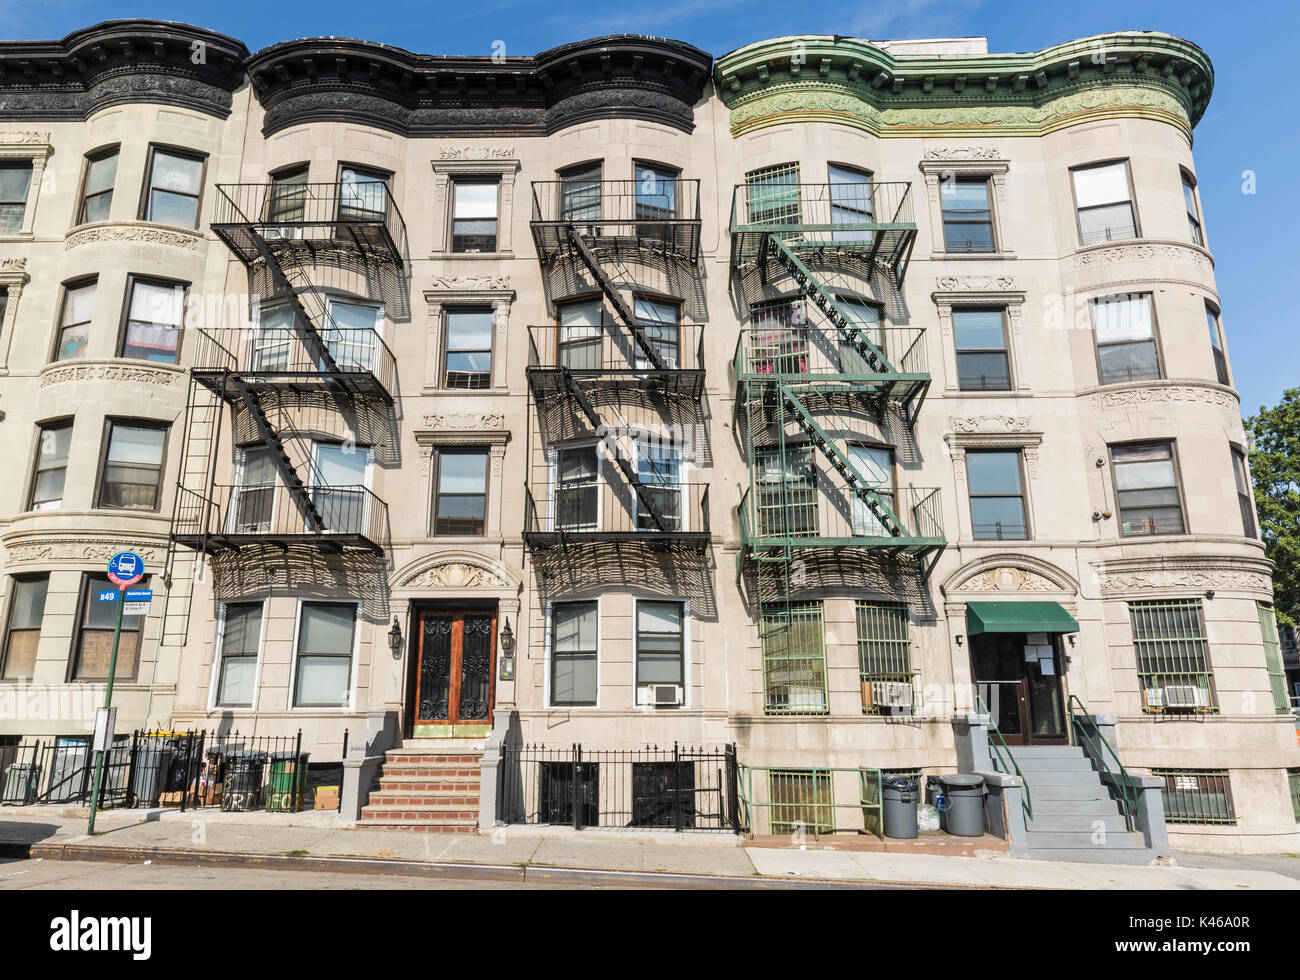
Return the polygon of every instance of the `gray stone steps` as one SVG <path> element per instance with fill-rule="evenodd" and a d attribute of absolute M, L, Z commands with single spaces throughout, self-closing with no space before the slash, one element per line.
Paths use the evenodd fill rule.
<path fill-rule="evenodd" d="M 1071 772 L 1090 773 L 1095 771 L 1089 760 L 1085 758 L 1061 757 L 1042 758 L 1038 757 L 1021 758 L 1017 756 L 1016 761 L 1022 772 L 1029 776 L 1036 773 L 1045 772 Z"/>
<path fill-rule="evenodd" d="M 1068 816 L 1091 819 L 1100 816 L 1112 815 L 1118 813 L 1116 803 L 1109 797 L 1089 799 L 1064 799 L 1040 798 L 1037 794 L 1033 794 L 1032 801 L 1035 822 L 1041 816 Z"/>
<path fill-rule="evenodd" d="M 1032 849 L 1067 847 L 1086 847 L 1116 850 L 1145 849 L 1144 841 L 1138 835 L 1123 829 L 1117 832 L 1107 832 L 1103 843 L 1097 843 L 1092 830 L 1043 830 L 1029 829 L 1026 840 Z"/>
<path fill-rule="evenodd" d="M 1084 828 L 1095 831 L 1099 822 L 1105 829 L 1108 834 L 1129 833 L 1126 821 L 1123 816 L 1115 812 L 1115 807 L 1102 801 L 1095 801 L 1106 806 L 1105 812 L 1089 813 L 1066 812 L 1060 813 L 1043 813 L 1036 806 L 1034 817 L 1028 823 L 1028 830 L 1031 836 L 1039 832 L 1077 832 Z"/>

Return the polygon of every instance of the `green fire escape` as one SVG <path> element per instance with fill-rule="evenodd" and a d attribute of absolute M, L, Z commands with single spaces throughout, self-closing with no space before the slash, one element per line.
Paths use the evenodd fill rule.
<path fill-rule="evenodd" d="M 939 489 L 894 486 L 892 465 L 876 466 L 868 446 L 893 453 L 865 434 L 868 421 L 884 431 L 913 427 L 930 384 L 922 328 L 887 326 L 885 310 L 896 307 L 916 235 L 908 183 L 801 184 L 794 166 L 757 172 L 735 190 L 731 230 L 731 287 L 750 324 L 742 330 L 734 358 L 736 428 L 748 460 L 749 482 L 739 506 L 742 545 L 737 565 L 737 579 L 752 571 L 763 619 L 790 622 L 791 593 L 800 587 L 804 568 L 832 555 L 895 559 L 926 581 L 945 546 Z M 863 296 L 882 297 L 880 306 Z"/>

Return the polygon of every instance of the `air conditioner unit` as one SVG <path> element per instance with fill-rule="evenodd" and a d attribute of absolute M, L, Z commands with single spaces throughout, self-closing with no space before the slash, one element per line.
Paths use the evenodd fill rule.
<path fill-rule="evenodd" d="M 877 703 L 892 708 L 912 708 L 914 693 L 912 684 L 905 682 L 882 682 L 877 685 L 876 695 L 878 699 Z"/>
<path fill-rule="evenodd" d="M 268 240 L 295 240 L 302 238 L 302 230 L 300 227 L 288 226 L 268 226 L 265 230 L 265 238 Z"/>
<path fill-rule="evenodd" d="M 1165 685 L 1164 687 L 1150 688 L 1146 690 L 1147 706 L 1155 708 L 1197 708 L 1209 706 L 1208 693 L 1205 689 L 1197 685 Z"/>
<path fill-rule="evenodd" d="M 654 685 L 642 685 L 637 691 L 637 704 L 644 706 L 677 706 L 683 704 L 683 689 L 681 685 Z"/>

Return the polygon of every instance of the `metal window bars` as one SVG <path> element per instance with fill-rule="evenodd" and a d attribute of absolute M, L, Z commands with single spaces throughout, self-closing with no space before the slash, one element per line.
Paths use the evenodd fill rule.
<path fill-rule="evenodd" d="M 1138 673 L 1143 697 L 1143 710 L 1149 713 L 1211 713 L 1218 712 L 1200 599 L 1133 602 L 1129 604 Z"/>
<path fill-rule="evenodd" d="M 1166 823 L 1193 824 L 1236 824 L 1228 770 L 1153 769 L 1151 774 L 1164 780 L 1163 797 Z"/>

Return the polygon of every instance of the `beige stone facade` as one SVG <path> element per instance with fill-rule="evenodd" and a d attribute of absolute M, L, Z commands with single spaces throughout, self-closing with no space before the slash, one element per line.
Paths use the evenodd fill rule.
<path fill-rule="evenodd" d="M 585 42 L 500 67 L 469 57 L 436 72 L 400 52 L 356 42 L 289 42 L 248 57 L 237 42 L 193 30 L 146 55 L 166 66 L 202 41 L 211 57 L 183 92 L 158 85 L 96 89 L 77 111 L 27 106 L 8 73 L 0 109 L 0 161 L 31 161 L 31 187 L 17 229 L 0 235 L 0 286 L 7 294 L 0 344 L 0 407 L 9 473 L 0 503 L 7 656 L 0 693 L 11 692 L 0 735 L 50 738 L 86 731 L 85 701 L 103 697 L 86 636 L 91 578 L 123 546 L 145 557 L 155 598 L 140 630 L 138 662 L 115 686 L 119 731 L 156 725 L 282 735 L 299 731 L 314 760 L 335 761 L 388 714 L 404 736 L 486 735 L 491 719 L 471 711 L 461 728 L 425 725 L 417 693 L 423 616 L 456 607 L 487 611 L 516 641 L 513 676 L 489 660 L 491 707 L 513 709 L 523 741 L 604 748 L 734 742 L 750 766 L 955 770 L 953 715 L 973 707 L 969 602 L 1055 601 L 1080 627 L 1053 640 L 1061 695 L 1117 719 L 1120 756 L 1132 770 L 1226 771 L 1233 820 L 1169 825 L 1174 846 L 1247 851 L 1296 849 L 1289 770 L 1300 765 L 1292 714 L 1276 707 L 1259 612 L 1273 595 L 1262 545 L 1242 520 L 1231 452 L 1245 446 L 1237 393 L 1218 373 L 1206 310 L 1240 329 L 1215 293 L 1212 214 L 1192 242 L 1182 177 L 1195 178 L 1190 132 L 1208 94 L 1190 67 L 1205 58 L 1184 42 L 1123 61 L 1124 78 L 1075 84 L 1078 56 L 1041 51 L 1034 66 L 964 50 L 975 112 L 984 91 L 989 124 L 971 126 L 956 109 L 920 123 L 873 99 L 924 87 L 931 51 L 887 53 L 893 75 L 830 51 L 820 78 L 847 79 L 832 101 L 817 101 L 818 58 L 792 76 L 789 56 L 755 68 L 743 48 L 717 63 L 688 45 L 624 38 Z M 914 424 L 863 416 L 853 442 L 892 447 L 895 486 L 937 488 L 945 548 L 925 577 L 851 548 L 793 585 L 790 601 L 821 603 L 824 692 L 775 712 L 738 509 L 752 478 L 738 418 L 733 356 L 754 315 L 733 289 L 733 196 L 757 170 L 795 165 L 802 183 L 830 186 L 837 166 L 907 185 L 915 238 L 901 291 L 873 275 L 834 286 L 882 307 L 886 326 L 918 332 L 930 387 Z M 400 266 L 337 244 L 304 262 L 306 292 L 338 322 L 369 308 L 395 369 L 382 398 L 361 408 L 326 385 L 275 399 L 269 415 L 303 484 L 335 483 L 336 470 L 378 500 L 360 536 L 378 538 L 378 554 L 320 547 L 300 521 L 284 540 L 238 546 L 176 534 L 186 490 L 213 501 L 253 463 L 236 451 L 258 444 L 257 419 L 190 379 L 203 330 L 243 359 L 253 325 L 268 321 L 276 285 L 264 265 L 247 268 L 217 231 L 238 191 L 304 169 L 307 189 L 382 179 Z M 578 533 L 551 548 L 560 448 L 601 441 L 544 417 L 528 370 L 546 365 L 547 324 L 593 296 L 616 325 L 617 305 L 570 252 L 564 270 L 539 257 L 537 232 L 558 175 L 598 164 L 607 208 L 650 167 L 679 178 L 676 216 L 690 218 L 698 185 L 698 258 L 652 244 L 608 261 L 619 297 L 679 307 L 682 338 L 703 339 L 703 392 L 643 399 L 633 368 L 597 414 L 617 432 L 683 432 L 691 450 L 679 463 L 681 526 L 704 542 L 661 550 L 615 469 L 611 441 L 599 452 L 603 526 L 632 532 L 616 542 Z M 1190 601 L 1200 611 L 1213 693 L 1173 711 L 1140 677 L 1132 603 Z M 859 601 L 908 603 L 906 651 L 918 698 L 907 714 L 865 711 Z M 1113 446 L 1171 444 L 1180 526 L 1162 533 L 1122 534 Z M 1156 376 L 1103 380 L 1091 299 L 1149 296 Z M 131 276 L 186 285 L 188 313 L 176 363 L 124 355 Z M 136 419 L 166 428 L 154 505 L 104 506 L 109 425 Z M 640 704 L 637 604 L 661 599 L 682 603 L 680 704 Z M 1082 245 L 1074 168 L 1126 161 L 1134 234 Z M 593 704 L 561 704 L 555 667 L 556 603 L 597 601 Z M 1026 533 L 991 537 L 972 520 L 972 453 L 1016 453 Z M 964 312 L 998 311 L 1010 381 L 1001 391 L 962 384 Z M 157 151 L 203 161 L 194 226 L 149 217 Z M 945 248 L 945 187 L 984 186 L 993 229 L 991 250 Z M 438 528 L 439 484 L 470 450 L 483 477 L 481 521 Z M 354 604 L 351 648 L 312 663 L 304 606 Z M 60 505 L 33 509 L 42 433 L 70 420 Z M 461 313 L 474 314 L 480 353 L 471 387 L 449 387 L 449 333 Z M 456 196 L 470 186 L 495 188 L 493 243 L 460 251 L 458 222 L 484 216 Z M 59 358 L 68 291 L 96 278 L 84 352 Z M 119 148 L 107 218 L 83 222 L 88 162 Z M 223 692 L 222 637 L 233 605 L 257 627 Z M 15 635 L 17 583 L 47 581 L 38 639 Z M 1020 115 L 1014 92 L 1058 85 L 1064 92 Z M 325 707 L 307 676 L 346 688 Z M 789 282 L 770 281 L 765 299 L 797 297 Z M 61 58 L 110 38 L 62 41 Z M 277 477 L 270 530 L 289 494 Z M 243 216 L 266 232 L 276 221 L 264 211 Z M 30 670 L 13 666 L 24 643 L 34 650 Z"/>

